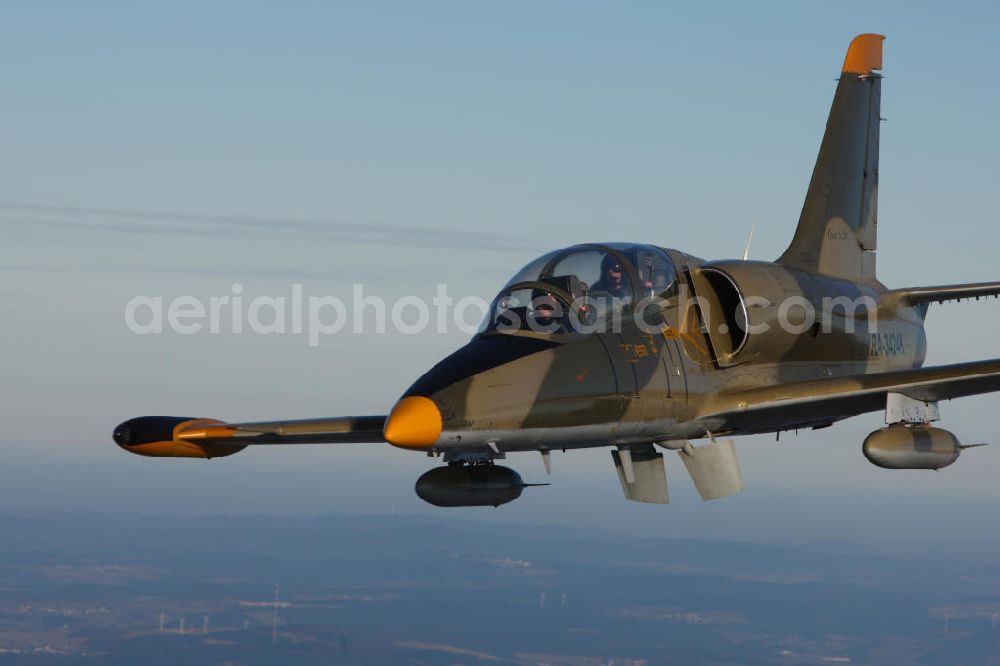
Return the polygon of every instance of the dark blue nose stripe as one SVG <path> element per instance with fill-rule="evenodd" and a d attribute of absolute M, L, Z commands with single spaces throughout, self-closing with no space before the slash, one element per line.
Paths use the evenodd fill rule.
<path fill-rule="evenodd" d="M 492 333 L 478 336 L 469 343 L 441 361 L 416 381 L 403 396 L 430 396 L 444 388 L 473 375 L 538 352 L 557 347 L 560 343 L 531 337 L 500 333 Z"/>

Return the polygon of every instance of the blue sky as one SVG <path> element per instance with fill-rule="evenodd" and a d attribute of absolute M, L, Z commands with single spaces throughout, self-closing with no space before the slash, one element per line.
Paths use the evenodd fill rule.
<path fill-rule="evenodd" d="M 123 326 L 123 304 L 134 295 L 224 295 L 237 280 L 252 294 L 284 295 L 293 281 L 312 293 L 348 294 L 355 281 L 390 300 L 406 294 L 428 296 L 441 281 L 456 295 L 488 296 L 530 257 L 577 241 L 632 240 L 662 244 L 710 258 L 739 256 L 752 220 L 759 221 L 751 255 L 765 260 L 781 253 L 794 228 L 846 46 L 857 32 L 886 33 L 878 274 L 891 287 L 998 279 L 995 186 L 1000 169 L 997 7 L 989 3 L 403 3 L 21 3 L 0 5 L 0 231 L 0 303 L 6 316 L 2 355 L 5 464 L 0 472 L 0 507 L 127 509 L 175 512 L 425 511 L 411 490 L 427 459 L 385 446 L 253 450 L 218 461 L 152 461 L 125 455 L 110 443 L 110 429 L 127 416 L 150 413 L 203 415 L 235 420 L 383 412 L 417 375 L 464 340 L 460 334 L 341 336 L 312 349 L 296 336 L 134 336 Z M 557 456 L 555 486 L 533 492 L 488 520 L 574 522 L 705 536 L 918 540 L 920 514 L 946 517 L 954 506 L 974 517 L 1000 501 L 1000 450 L 977 450 L 941 474 L 881 472 L 860 457 L 860 442 L 881 418 L 875 414 L 778 444 L 766 436 L 739 441 L 749 492 L 727 503 L 699 504 L 677 464 L 669 472 L 676 505 L 651 509 L 623 501 L 606 450 Z M 930 313 L 928 364 L 996 357 L 997 304 L 947 305 Z M 971 441 L 990 440 L 996 395 L 943 404 L 944 424 Z M 972 519 L 949 527 L 958 543 L 982 545 Z M 257 218 L 256 232 L 208 218 L 214 214 Z M 541 476 L 540 462 L 527 454 L 510 461 L 529 476 Z M 189 214 L 171 218 L 108 211 Z M 376 241 L 391 226 L 394 243 Z"/>

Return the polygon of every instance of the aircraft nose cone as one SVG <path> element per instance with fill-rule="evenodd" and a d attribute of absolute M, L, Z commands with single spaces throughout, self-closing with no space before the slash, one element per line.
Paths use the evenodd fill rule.
<path fill-rule="evenodd" d="M 385 424 L 383 435 L 388 442 L 401 448 L 424 449 L 431 447 L 437 440 L 442 430 L 442 416 L 436 405 L 428 398 L 420 396 L 409 396 L 400 400 L 393 408 Z"/>

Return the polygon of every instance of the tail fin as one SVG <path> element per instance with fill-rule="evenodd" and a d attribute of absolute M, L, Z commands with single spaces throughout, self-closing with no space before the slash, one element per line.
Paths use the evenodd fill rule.
<path fill-rule="evenodd" d="M 881 74 L 876 71 L 882 69 L 882 35 L 860 34 L 850 44 L 836 91 L 817 160 L 796 231 L 790 245 L 777 261 L 782 264 L 861 282 L 875 281 L 875 266 Z"/>

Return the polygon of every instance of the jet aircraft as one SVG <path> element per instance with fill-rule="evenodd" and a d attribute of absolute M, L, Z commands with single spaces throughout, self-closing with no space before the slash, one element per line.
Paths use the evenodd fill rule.
<path fill-rule="evenodd" d="M 434 506 L 499 506 L 520 496 L 525 485 L 518 473 L 495 462 L 514 452 L 539 451 L 549 472 L 551 451 L 607 446 L 627 500 L 668 503 L 663 450 L 677 452 L 703 500 L 730 496 L 744 487 L 732 436 L 826 427 L 858 414 L 884 410 L 886 426 L 867 436 L 862 453 L 878 467 L 937 470 L 954 462 L 965 447 L 951 432 L 938 427 L 938 401 L 1000 390 L 1000 359 L 925 368 L 925 319 L 930 303 L 1000 295 L 1000 282 L 888 289 L 876 276 L 877 197 L 883 35 L 861 34 L 850 42 L 799 221 L 787 250 L 773 262 L 741 260 L 706 261 L 674 249 L 638 243 L 591 243 L 555 250 L 527 264 L 501 289 L 479 334 L 416 380 L 386 415 L 233 423 L 205 418 L 147 416 L 130 419 L 113 429 L 113 440 L 126 451 L 145 456 L 209 458 L 231 455 L 249 446 L 309 443 L 386 443 L 443 461 L 418 479 L 415 492 Z"/>

